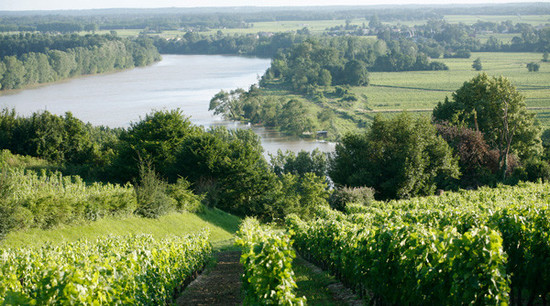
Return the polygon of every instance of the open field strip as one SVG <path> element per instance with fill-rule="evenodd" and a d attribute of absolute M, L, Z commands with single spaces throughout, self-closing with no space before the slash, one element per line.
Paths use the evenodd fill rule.
<path fill-rule="evenodd" d="M 233 237 L 233 233 L 237 230 L 240 219 L 219 210 L 206 209 L 204 213 L 195 214 L 191 213 L 174 213 L 154 219 L 143 218 L 135 216 L 121 219 L 107 218 L 79 225 L 66 225 L 47 230 L 34 229 L 12 232 L 0 243 L 0 248 L 37 247 L 49 243 L 57 244 L 67 242 L 72 242 L 82 239 L 92 240 L 103 236 L 112 235 L 149 234 L 159 239 L 172 235 L 181 235 L 197 233 L 207 227 L 210 231 L 210 241 L 216 246 L 224 243 Z"/>

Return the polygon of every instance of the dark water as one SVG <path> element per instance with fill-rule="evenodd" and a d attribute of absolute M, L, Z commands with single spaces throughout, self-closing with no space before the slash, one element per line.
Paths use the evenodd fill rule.
<path fill-rule="evenodd" d="M 178 55 L 164 55 L 162 61 L 151 66 L 112 74 L 89 76 L 0 96 L 0 107 L 14 107 L 20 115 L 28 115 L 36 111 L 47 110 L 56 114 L 63 114 L 68 111 L 72 112 L 77 118 L 95 125 L 104 125 L 112 127 L 128 127 L 130 123 L 138 121 L 152 110 L 159 110 L 180 108 L 194 124 L 206 126 L 223 125 L 233 128 L 251 128 L 262 137 L 262 143 L 267 153 L 274 153 L 278 149 L 296 151 L 305 150 L 310 151 L 317 147 L 322 151 L 332 151 L 335 144 L 286 137 L 277 133 L 261 127 L 251 127 L 237 123 L 225 121 L 208 111 L 209 100 L 221 89 L 229 90 L 241 87 L 247 89 L 258 80 L 270 64 L 271 60 L 230 56 Z"/>

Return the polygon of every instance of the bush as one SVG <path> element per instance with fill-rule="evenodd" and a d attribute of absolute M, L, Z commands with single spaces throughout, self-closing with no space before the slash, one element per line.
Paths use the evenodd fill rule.
<path fill-rule="evenodd" d="M 11 186 L 8 175 L 3 171 L 0 174 L 0 240 L 3 239 L 6 234 L 14 228 L 16 223 L 14 221 L 15 207 L 12 202 L 8 200 L 9 195 L 11 192 Z"/>
<path fill-rule="evenodd" d="M 294 291 L 297 287 L 294 274 L 292 267 L 292 262 L 295 257 L 295 252 L 292 246 L 293 241 L 288 234 L 273 230 L 269 228 L 261 226 L 257 219 L 247 218 L 242 223 L 236 235 L 235 244 L 243 249 L 240 261 L 244 267 L 244 274 L 242 275 L 243 285 L 243 290 L 245 294 L 244 301 L 244 305 L 304 305 L 306 300 L 305 297 L 296 297 Z"/>
<path fill-rule="evenodd" d="M 540 64 L 539 64 L 535 62 L 531 62 L 526 65 L 526 66 L 529 72 L 538 72 L 540 68 Z"/>
<path fill-rule="evenodd" d="M 203 195 L 195 195 L 190 188 L 192 184 L 183 178 L 179 178 L 176 183 L 168 186 L 168 193 L 170 197 L 176 201 L 176 210 L 181 211 L 194 212 L 198 212 L 202 211 L 203 207 L 201 201 L 206 197 Z"/>
<path fill-rule="evenodd" d="M 374 201 L 374 189 L 367 187 L 357 187 L 351 188 L 347 187 L 343 187 L 334 190 L 329 199 L 329 203 L 332 208 L 337 210 L 344 211 L 347 204 L 352 203 L 356 203 L 366 205 Z"/>
<path fill-rule="evenodd" d="M 157 218 L 176 209 L 177 201 L 168 196 L 168 184 L 159 177 L 152 167 L 150 163 L 142 162 L 141 161 L 139 169 L 140 181 L 135 187 L 137 199 L 137 205 L 136 214 L 137 214 L 143 217 L 153 218 Z"/>
<path fill-rule="evenodd" d="M 518 168 L 513 172 L 513 176 L 519 180 L 535 182 L 541 180 L 544 182 L 548 182 L 550 179 L 550 165 L 545 161 L 538 159 L 530 159 L 524 162 L 523 167 Z"/>

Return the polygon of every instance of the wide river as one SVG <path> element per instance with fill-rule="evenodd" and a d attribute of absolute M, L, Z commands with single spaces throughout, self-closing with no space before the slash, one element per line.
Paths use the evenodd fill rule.
<path fill-rule="evenodd" d="M 116 73 L 81 77 L 67 81 L 11 93 L 0 96 L 0 108 L 15 108 L 18 114 L 26 116 L 38 111 L 47 110 L 55 114 L 63 114 L 68 111 L 81 120 L 97 125 L 103 125 L 111 127 L 129 127 L 131 122 L 137 122 L 152 110 L 179 109 L 195 124 L 205 126 L 224 125 L 230 128 L 251 128 L 260 136 L 266 153 L 274 153 L 279 149 L 284 151 L 289 150 L 296 152 L 302 150 L 310 151 L 316 148 L 328 152 L 334 150 L 334 144 L 288 137 L 261 127 L 249 127 L 240 123 L 225 121 L 208 111 L 209 101 L 220 89 L 229 90 L 241 87 L 247 89 L 253 84 L 257 83 L 258 79 L 270 65 L 270 60 L 232 56 L 200 55 L 163 55 L 163 60 L 151 66 Z"/>

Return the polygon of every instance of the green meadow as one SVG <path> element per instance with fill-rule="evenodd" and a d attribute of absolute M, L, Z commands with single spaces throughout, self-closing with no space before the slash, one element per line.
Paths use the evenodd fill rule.
<path fill-rule="evenodd" d="M 448 71 L 381 72 L 370 72 L 370 85 L 366 87 L 355 87 L 351 90 L 358 96 L 364 95 L 368 97 L 367 105 L 370 110 L 380 112 L 391 112 L 404 110 L 415 111 L 430 111 L 438 102 L 442 101 L 460 87 L 464 82 L 469 80 L 479 73 L 484 72 L 491 76 L 502 76 L 508 78 L 526 98 L 527 107 L 535 111 L 544 126 L 550 127 L 550 121 L 548 117 L 550 110 L 550 63 L 541 62 L 542 54 L 538 53 L 473 53 L 470 59 L 436 59 L 445 63 L 450 67 Z M 539 72 L 528 72 L 526 64 L 530 62 L 538 62 L 541 66 Z M 478 72 L 471 67 L 473 60 L 480 57 L 484 70 Z"/>
<path fill-rule="evenodd" d="M 447 22 L 452 23 L 462 23 L 470 25 L 475 23 L 479 21 L 486 22 L 492 22 L 496 23 L 510 20 L 513 24 L 519 23 L 525 23 L 530 24 L 534 26 L 539 25 L 550 24 L 550 15 L 517 15 L 445 15 L 444 18 Z"/>
<path fill-rule="evenodd" d="M 76 225 L 65 225 L 46 230 L 40 229 L 33 229 L 12 232 L 0 243 L 0 247 L 5 248 L 30 247 L 38 247 L 47 243 L 56 244 L 66 242 L 71 242 L 81 239 L 93 240 L 100 237 L 110 235 L 150 234 L 156 238 L 161 238 L 171 235 L 176 235 L 180 236 L 199 232 L 207 228 L 210 232 L 210 239 L 214 246 L 220 247 L 232 244 L 231 240 L 240 222 L 239 218 L 217 209 L 206 209 L 201 213 L 174 213 L 152 219 L 135 216 L 120 219 L 112 218 L 107 218 L 92 222 Z"/>

